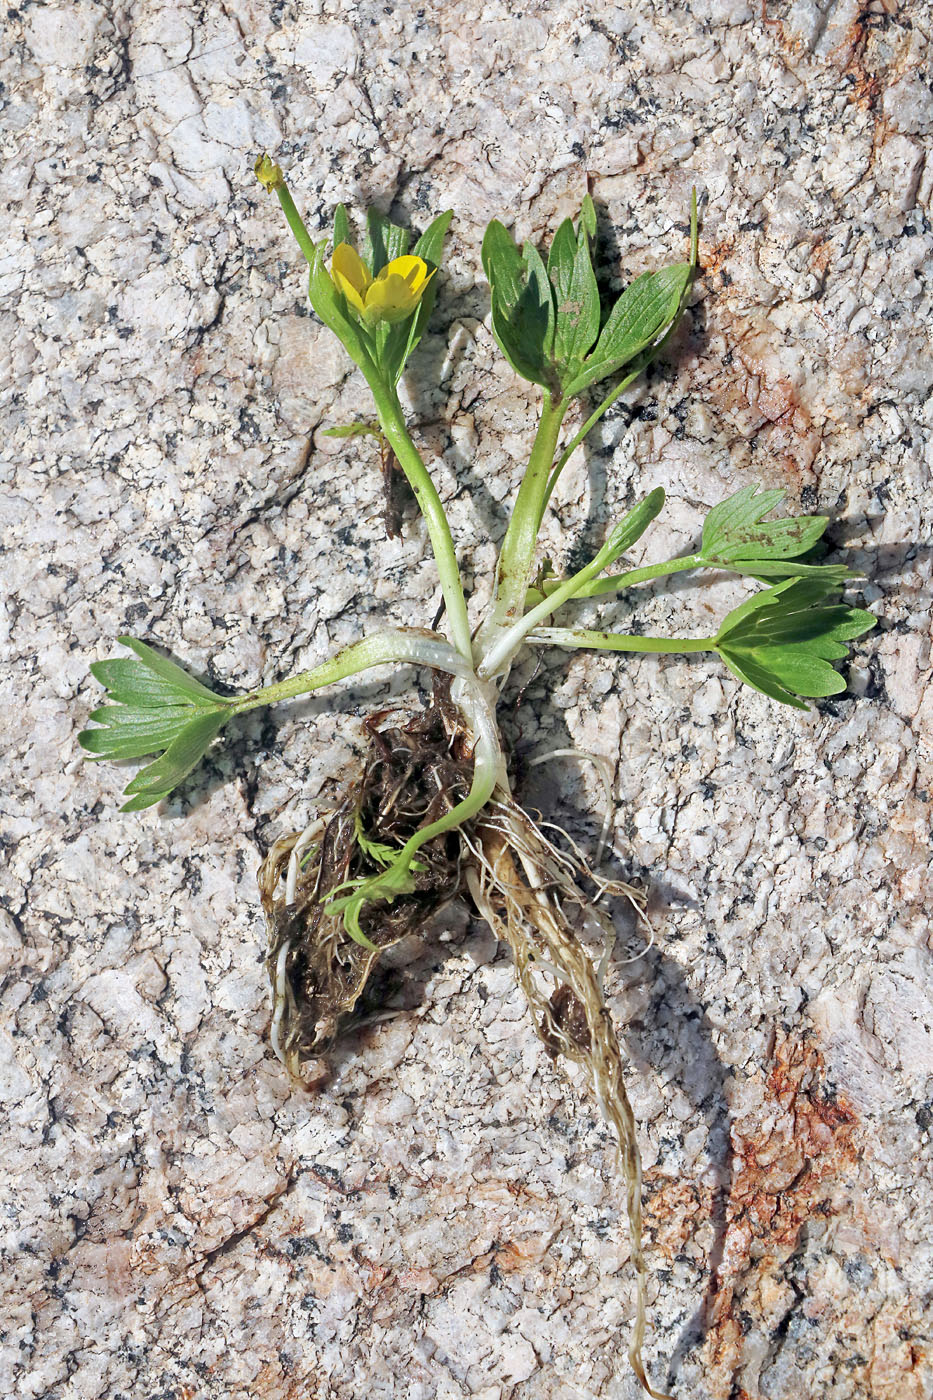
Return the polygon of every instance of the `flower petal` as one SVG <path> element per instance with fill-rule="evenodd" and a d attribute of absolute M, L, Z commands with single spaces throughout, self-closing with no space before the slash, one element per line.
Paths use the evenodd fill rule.
<path fill-rule="evenodd" d="M 412 290 L 407 281 L 396 273 L 377 277 L 367 292 L 365 307 L 365 319 L 371 322 L 380 320 L 392 323 L 402 321 L 412 314 L 420 299 L 419 295 Z"/>
<path fill-rule="evenodd" d="M 404 280 L 414 293 L 419 293 L 430 279 L 434 272 L 429 273 L 427 265 L 424 260 L 415 255 L 404 255 L 393 260 L 380 272 L 379 277 L 398 276 Z"/>
<path fill-rule="evenodd" d="M 366 294 L 373 281 L 369 272 L 356 250 L 350 244 L 342 243 L 335 248 L 331 261 L 331 275 L 336 287 L 359 313 L 363 313 Z"/>

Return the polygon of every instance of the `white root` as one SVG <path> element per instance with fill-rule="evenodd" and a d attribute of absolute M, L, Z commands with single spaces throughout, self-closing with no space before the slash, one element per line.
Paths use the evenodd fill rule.
<path fill-rule="evenodd" d="M 326 829 L 326 819 L 318 817 L 297 838 L 291 852 L 286 882 L 285 902 L 288 907 L 294 906 L 297 898 L 297 883 L 302 861 L 312 844 Z"/>
<path fill-rule="evenodd" d="M 549 843 L 528 815 L 501 793 L 488 822 L 480 819 L 468 844 L 474 859 L 465 866 L 466 883 L 478 911 L 512 953 L 517 976 L 532 1011 L 536 1030 L 552 1055 L 561 1054 L 585 1068 L 602 1115 L 615 1133 L 619 1168 L 625 1187 L 632 1260 L 636 1281 L 636 1310 L 629 1343 L 629 1362 L 646 1392 L 657 1400 L 671 1400 L 665 1393 L 651 1388 L 642 1355 L 646 1327 L 648 1271 L 642 1244 L 642 1176 L 635 1121 L 624 1084 L 622 1054 L 601 989 L 609 955 L 608 946 L 596 970 L 564 912 L 563 903 L 591 912 L 592 906 L 567 871 L 567 858 Z M 561 988 L 569 989 L 572 1017 L 566 1026 L 552 999 L 552 991 L 545 981 L 548 976 Z"/>
<path fill-rule="evenodd" d="M 593 862 L 594 869 L 599 869 L 608 844 L 614 817 L 612 787 L 612 769 L 608 759 L 603 755 L 573 748 L 557 748 L 528 761 L 527 767 L 539 766 L 555 758 L 562 758 L 589 762 L 594 765 L 603 791 L 604 805 L 604 818 Z"/>
<path fill-rule="evenodd" d="M 287 958 L 291 948 L 291 940 L 284 940 L 277 955 L 272 987 L 273 1012 L 270 1030 L 270 1041 L 275 1054 L 283 1064 L 287 1064 L 286 1057 L 281 1038 L 282 1024 L 287 1004 L 293 1001 L 293 994 L 286 975 Z"/>

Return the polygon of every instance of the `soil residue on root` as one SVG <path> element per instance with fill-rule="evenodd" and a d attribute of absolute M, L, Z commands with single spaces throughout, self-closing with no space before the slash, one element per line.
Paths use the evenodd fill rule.
<path fill-rule="evenodd" d="M 269 937 L 267 962 L 274 998 L 272 1038 L 277 1052 L 297 1078 L 302 1060 L 322 1054 L 351 1017 L 381 952 L 420 928 L 460 890 L 462 839 L 458 829 L 421 845 L 412 868 L 413 890 L 390 901 L 375 900 L 362 906 L 360 928 L 375 949 L 364 947 L 348 936 L 340 916 L 327 913 L 328 900 L 347 882 L 376 875 L 413 834 L 441 817 L 469 793 L 473 769 L 470 746 L 444 677 L 437 679 L 431 706 L 404 725 L 386 723 L 392 711 L 381 711 L 366 720 L 369 750 L 360 779 L 347 789 L 335 811 L 322 823 L 315 842 L 302 844 L 303 832 L 278 840 L 260 869 L 259 883 Z"/>

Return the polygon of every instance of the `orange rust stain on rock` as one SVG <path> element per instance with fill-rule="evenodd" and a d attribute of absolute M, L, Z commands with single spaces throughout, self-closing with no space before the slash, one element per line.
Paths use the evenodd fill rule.
<path fill-rule="evenodd" d="M 805 360 L 793 344 L 787 344 L 764 317 L 737 315 L 724 306 L 718 309 L 714 331 L 721 338 L 726 352 L 720 368 L 713 367 L 706 387 L 712 411 L 720 413 L 724 432 L 735 440 L 747 442 L 757 454 L 765 454 L 803 485 L 814 479 L 814 465 L 821 446 L 826 420 L 809 389 Z"/>
<path fill-rule="evenodd" d="M 648 1195 L 645 1206 L 645 1222 L 651 1236 L 652 1248 L 671 1260 L 681 1253 L 695 1234 L 698 1224 L 709 1220 L 712 1214 L 714 1194 L 712 1187 L 690 1181 L 659 1177 L 655 1171 L 648 1171 L 644 1174 Z"/>
<path fill-rule="evenodd" d="M 702 275 L 706 279 L 715 278 L 720 274 L 723 267 L 733 253 L 735 246 L 735 237 L 731 235 L 717 243 L 709 245 L 701 241 L 699 262 Z"/>
<path fill-rule="evenodd" d="M 872 1400 L 929 1400 L 925 1374 L 929 1365 L 930 1351 L 910 1335 L 916 1329 L 916 1322 L 906 1317 L 903 1310 L 886 1305 L 874 1319 L 872 1325 L 873 1344 L 871 1360 L 867 1367 L 867 1382 Z"/>
<path fill-rule="evenodd" d="M 818 239 L 814 244 L 810 256 L 810 263 L 814 272 L 821 277 L 827 271 L 832 255 L 832 244 L 830 240 Z"/>
<path fill-rule="evenodd" d="M 742 1363 L 744 1329 L 739 1317 L 740 1307 L 755 1301 L 766 1314 L 779 1307 L 779 1296 L 785 1288 L 779 1271 L 797 1245 L 802 1227 L 810 1219 L 831 1217 L 841 1211 L 842 1184 L 858 1158 L 854 1137 L 858 1119 L 848 1101 L 825 1092 L 823 1059 L 812 1040 L 785 1038 L 778 1040 L 768 1073 L 760 1082 L 760 1099 L 734 1124 L 732 1178 L 725 1207 L 721 1262 L 708 1299 L 708 1324 L 704 1362 L 710 1394 L 735 1399 L 745 1393 L 734 1386 Z M 682 1252 L 701 1225 L 707 1228 L 714 1217 L 715 1194 L 710 1188 L 687 1182 L 666 1181 L 650 1195 L 645 1214 L 652 1241 L 668 1258 Z"/>

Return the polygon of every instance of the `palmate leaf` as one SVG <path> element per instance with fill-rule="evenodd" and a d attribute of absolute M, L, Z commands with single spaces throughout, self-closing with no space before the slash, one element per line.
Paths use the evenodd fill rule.
<path fill-rule="evenodd" d="M 119 658 L 93 664 L 90 670 L 105 688 L 112 703 L 96 708 L 89 717 L 98 727 L 83 731 L 78 737 L 80 745 L 91 758 L 123 760 L 158 754 L 162 756 L 139 772 L 124 791 L 130 800 L 122 810 L 135 810 L 154 805 L 174 789 L 195 766 L 231 714 L 230 704 L 189 675 L 186 671 L 137 639 L 122 636 L 119 641 L 135 653 L 134 658 Z"/>
<path fill-rule="evenodd" d="M 706 562 L 729 564 L 736 560 L 748 565 L 754 561 L 791 559 L 804 554 L 813 547 L 823 534 L 828 523 L 828 516 L 785 517 L 773 522 L 764 522 L 764 517 L 779 505 L 785 494 L 782 489 L 763 490 L 753 483 L 714 507 L 708 514 L 703 529 L 701 555 Z"/>
<path fill-rule="evenodd" d="M 846 685 L 830 663 L 846 658 L 846 644 L 870 630 L 877 621 L 871 613 L 845 604 L 836 597 L 838 586 L 831 578 L 793 578 L 751 596 L 731 612 L 722 623 L 714 642 L 716 651 L 739 679 L 783 703 L 806 709 L 802 697 L 817 698 L 841 692 Z"/>

